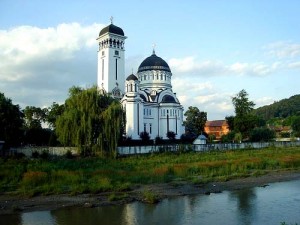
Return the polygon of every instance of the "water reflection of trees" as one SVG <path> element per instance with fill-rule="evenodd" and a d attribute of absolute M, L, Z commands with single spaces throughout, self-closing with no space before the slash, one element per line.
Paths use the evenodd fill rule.
<path fill-rule="evenodd" d="M 254 216 L 256 213 L 256 198 L 257 198 L 256 194 L 255 189 L 246 189 L 242 190 L 230 192 L 230 196 L 229 194 L 230 199 L 237 202 L 237 214 L 239 218 L 240 224 L 249 225 L 247 224 L 252 224 L 251 221 Z"/>
<path fill-rule="evenodd" d="M 61 210 L 51 211 L 51 213 L 56 222 L 57 225 L 80 225 L 85 224 L 83 225 L 106 224 L 112 224 L 110 225 L 119 224 L 123 224 L 122 221 L 123 220 L 122 215 L 124 210 L 124 206 L 107 206 L 109 207 L 87 208 L 72 208 Z"/>
<path fill-rule="evenodd" d="M 22 221 L 21 216 L 21 214 L 10 214 L 6 215 L 1 215 L 0 218 L 0 225 L 17 225 L 22 224 L 21 221 Z"/>

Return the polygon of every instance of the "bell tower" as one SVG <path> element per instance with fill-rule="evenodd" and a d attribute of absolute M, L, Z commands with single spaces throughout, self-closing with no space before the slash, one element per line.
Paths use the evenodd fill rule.
<path fill-rule="evenodd" d="M 124 94 L 125 80 L 125 50 L 124 46 L 126 37 L 122 29 L 118 27 L 113 24 L 113 19 L 111 16 L 111 24 L 105 27 L 101 30 L 97 39 L 98 45 L 98 76 L 97 80 L 98 88 L 101 90 L 111 94 L 115 98 L 121 99 Z"/>

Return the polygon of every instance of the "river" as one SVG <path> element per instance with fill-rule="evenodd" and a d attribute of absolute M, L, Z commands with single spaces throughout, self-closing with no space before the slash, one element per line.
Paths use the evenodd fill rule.
<path fill-rule="evenodd" d="M 166 199 L 155 205 L 145 204 L 138 202 L 117 206 L 108 206 L 96 208 L 76 208 L 62 209 L 50 211 L 40 211 L 0 216 L 0 225 L 86 225 L 100 225 L 104 224 L 115 225 L 132 225 L 136 224 L 143 225 L 180 225 L 184 224 L 191 225 L 206 224 L 255 225 L 280 225 L 283 221 L 288 225 L 300 224 L 300 180 L 288 181 L 290 182 L 273 183 L 269 186 L 252 188 L 235 191 L 227 191 L 218 194 L 204 195 L 193 195 Z"/>

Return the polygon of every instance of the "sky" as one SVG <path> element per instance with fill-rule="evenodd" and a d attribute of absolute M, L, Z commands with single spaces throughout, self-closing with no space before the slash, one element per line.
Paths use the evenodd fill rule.
<path fill-rule="evenodd" d="M 255 108 L 298 94 L 300 85 L 300 1 L 296 0 L 185 0 L 125 0 L 104 1 L 54 0 L 50 1 L 30 0 L 0 0 L 0 91 L 23 109 L 27 106 L 48 107 L 54 102 L 62 104 L 68 96 L 68 89 L 73 86 L 88 88 L 97 83 L 97 38 L 101 29 L 109 24 L 112 15 L 114 25 L 121 27 L 127 37 L 125 44 L 125 78 L 132 72 L 136 73 L 139 66 L 144 59 L 152 54 L 154 43 L 156 54 L 168 63 L 172 72 L 172 88 L 186 111 L 190 105 L 207 112 L 208 120 L 223 119 L 227 116 L 235 114 L 231 99 L 244 88 L 249 95 L 249 99 L 256 104 Z"/>

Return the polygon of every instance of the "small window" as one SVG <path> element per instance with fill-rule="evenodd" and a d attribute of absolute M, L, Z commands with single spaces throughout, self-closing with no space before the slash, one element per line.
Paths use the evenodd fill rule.
<path fill-rule="evenodd" d="M 105 51 L 102 51 L 102 56 L 106 55 L 105 54 Z"/>
<path fill-rule="evenodd" d="M 116 50 L 115 53 L 116 56 L 119 56 L 119 51 Z"/>

